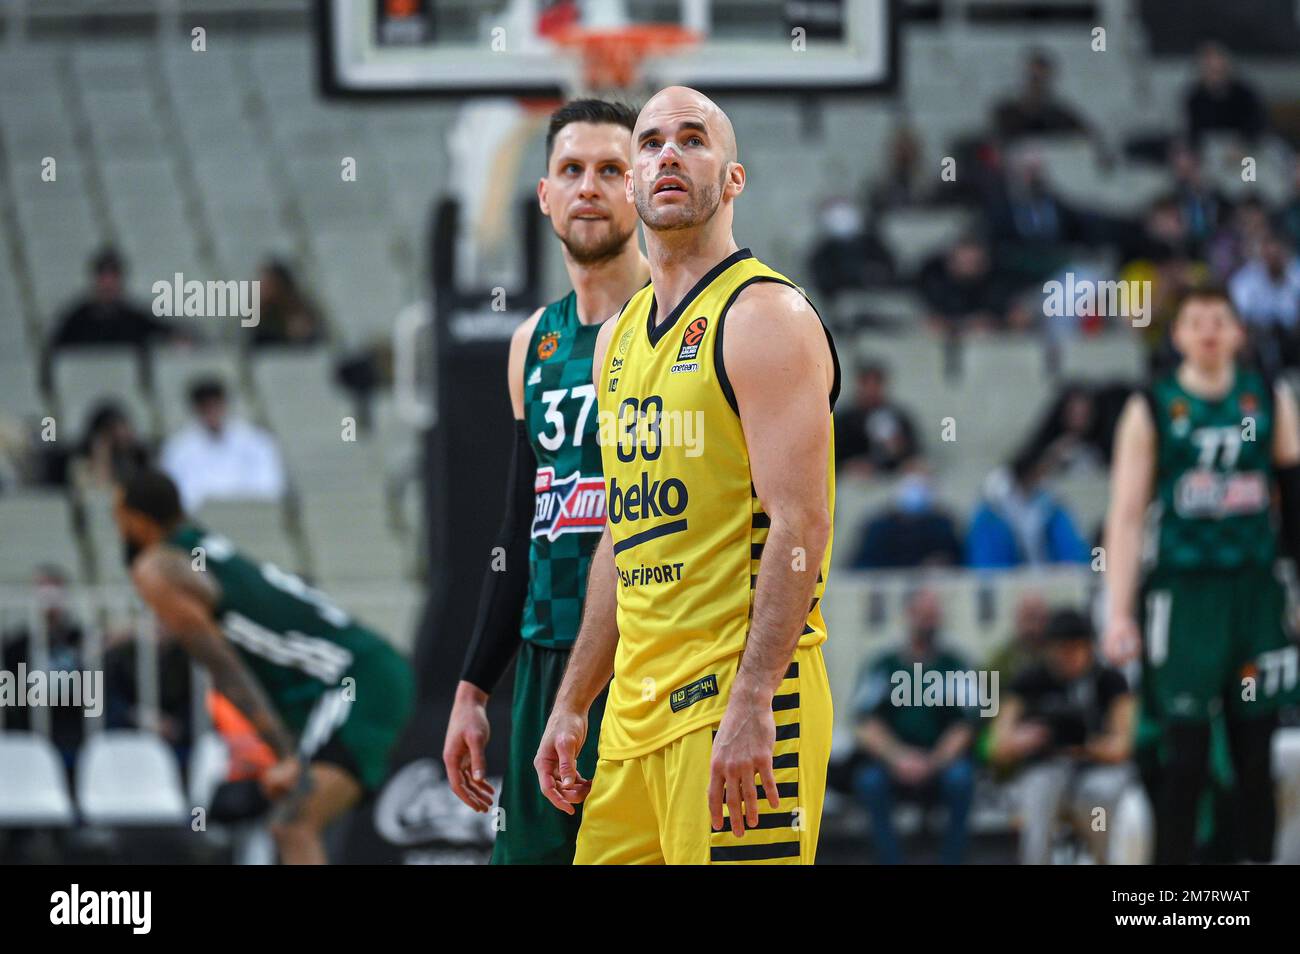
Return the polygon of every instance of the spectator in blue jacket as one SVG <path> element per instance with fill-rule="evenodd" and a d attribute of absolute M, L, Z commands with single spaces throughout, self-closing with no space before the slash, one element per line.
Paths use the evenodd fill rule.
<path fill-rule="evenodd" d="M 1027 458 L 1020 458 L 1009 467 L 996 469 L 986 481 L 982 500 L 972 516 L 966 538 L 966 562 L 971 568 L 994 569 L 1061 563 L 1087 563 L 1090 558 L 1090 550 L 1066 507 L 1042 486 L 1037 466 Z"/>

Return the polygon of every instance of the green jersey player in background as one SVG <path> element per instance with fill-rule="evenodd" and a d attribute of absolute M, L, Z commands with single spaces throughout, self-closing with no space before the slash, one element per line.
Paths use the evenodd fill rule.
<path fill-rule="evenodd" d="M 195 660 L 207 668 L 214 689 L 238 707 L 280 760 L 260 778 L 264 793 L 274 801 L 271 830 L 285 864 L 324 864 L 327 860 L 322 836 L 328 826 L 386 780 L 389 755 L 414 706 L 414 682 L 406 661 L 382 636 L 364 627 L 292 573 L 245 556 L 229 540 L 186 519 L 175 484 L 163 473 L 144 469 L 116 490 L 115 517 L 126 547 L 132 582 L 164 630 L 175 636 Z"/>
<path fill-rule="evenodd" d="M 1116 664 L 1142 653 L 1142 715 L 1156 755 L 1151 790 L 1156 822 L 1156 863 L 1186 863 L 1193 860 L 1200 798 L 1210 769 L 1211 726 L 1220 720 L 1226 731 L 1237 803 L 1234 854 L 1240 860 L 1264 862 L 1272 858 L 1276 816 L 1271 768 L 1271 739 L 1278 709 L 1296 690 L 1296 646 L 1289 641 L 1284 588 L 1274 573 L 1279 544 L 1293 557 L 1300 542 L 1300 429 L 1294 395 L 1236 360 L 1246 335 L 1229 299 L 1218 291 L 1194 291 L 1182 302 L 1171 330 L 1181 361 L 1175 371 L 1131 398 L 1118 423 L 1106 535 L 1108 601 L 1105 651 Z M 1144 523 L 1152 504 L 1149 567 L 1142 573 Z M 1280 509 L 1274 518 L 1273 488 L 1279 489 Z"/>
<path fill-rule="evenodd" d="M 636 241 L 637 212 L 625 196 L 624 177 L 630 167 L 631 133 L 637 114 L 624 105 L 576 99 L 552 114 L 547 137 L 547 173 L 538 183 L 538 201 L 563 246 L 564 260 L 574 291 L 533 314 L 515 331 L 510 344 L 507 381 L 515 418 L 515 442 L 504 518 L 496 549 L 485 574 L 477 621 L 448 727 L 443 756 L 450 787 L 463 802 L 481 813 L 491 810 L 495 793 L 487 778 L 484 752 L 490 729 L 485 704 L 517 651 L 519 655 L 512 707 L 512 732 L 500 799 L 501 815 L 492 857 L 495 864 L 571 864 L 581 815 L 558 813 L 539 792 L 532 763 L 580 623 L 590 557 L 605 526 L 604 487 L 599 446 L 596 392 L 591 380 L 593 347 L 601 324 L 649 281 L 649 268 Z M 602 698 L 592 710 L 592 729 L 578 761 L 585 778 L 594 770 Z"/>

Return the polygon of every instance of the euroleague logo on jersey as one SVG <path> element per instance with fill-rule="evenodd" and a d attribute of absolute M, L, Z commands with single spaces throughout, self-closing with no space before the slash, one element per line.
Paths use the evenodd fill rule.
<path fill-rule="evenodd" d="M 686 329 L 683 335 L 682 343 L 677 356 L 677 362 L 690 361 L 696 358 L 701 343 L 708 326 L 708 318 L 701 316 L 693 320 Z"/>

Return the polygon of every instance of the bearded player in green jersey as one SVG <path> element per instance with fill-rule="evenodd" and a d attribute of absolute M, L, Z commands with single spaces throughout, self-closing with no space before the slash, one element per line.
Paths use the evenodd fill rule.
<path fill-rule="evenodd" d="M 487 780 L 484 753 L 490 730 L 485 703 L 517 651 L 520 655 L 515 676 L 510 747 L 500 800 L 502 814 L 491 861 L 497 864 L 571 864 L 580 817 L 558 813 L 539 792 L 532 763 L 581 620 L 589 560 L 605 524 L 604 487 L 599 446 L 596 395 L 591 379 L 593 347 L 601 324 L 649 281 L 649 267 L 636 242 L 637 212 L 624 193 L 624 175 L 629 167 L 635 112 L 624 106 L 596 100 L 576 100 L 552 114 L 547 139 L 547 173 L 538 183 L 538 201 L 563 245 L 564 261 L 574 291 L 533 314 L 511 337 L 507 384 L 514 411 L 516 436 L 504 519 L 498 541 L 506 562 L 487 567 L 476 625 L 449 724 L 442 757 L 454 793 L 477 812 L 491 809 L 495 792 Z M 578 762 L 587 779 L 595 768 L 597 729 L 603 698 L 593 709 L 591 732 Z"/>
<path fill-rule="evenodd" d="M 1226 728 L 1239 803 L 1235 853 L 1241 860 L 1266 861 L 1272 858 L 1275 822 L 1270 746 L 1278 705 L 1295 693 L 1297 651 L 1286 633 L 1284 588 L 1274 573 L 1278 551 L 1293 557 L 1300 542 L 1300 422 L 1292 393 L 1236 361 L 1246 333 L 1227 296 L 1208 290 L 1190 293 L 1178 309 L 1171 336 L 1182 361 L 1175 370 L 1129 400 L 1118 424 L 1106 534 L 1108 605 L 1105 651 L 1118 664 L 1143 653 L 1142 711 L 1158 756 L 1151 794 L 1156 814 L 1156 863 L 1188 863 L 1193 857 L 1199 800 L 1207 779 L 1212 722 L 1221 718 Z M 1152 560 L 1142 573 L 1144 524 L 1151 504 L 1153 518 Z M 1281 503 L 1275 516 L 1272 497 L 1275 486 Z"/>
<path fill-rule="evenodd" d="M 175 484 L 163 473 L 145 469 L 117 488 L 114 510 L 135 587 L 164 630 L 176 637 L 193 658 L 206 667 L 215 689 L 243 713 L 280 760 L 259 779 L 265 795 L 274 800 L 271 830 L 285 864 L 324 864 L 327 860 L 322 835 L 327 826 L 385 781 L 389 756 L 413 706 L 414 683 L 407 663 L 382 636 L 366 628 L 296 576 L 268 563 L 256 562 L 235 549 L 231 541 L 185 518 Z"/>

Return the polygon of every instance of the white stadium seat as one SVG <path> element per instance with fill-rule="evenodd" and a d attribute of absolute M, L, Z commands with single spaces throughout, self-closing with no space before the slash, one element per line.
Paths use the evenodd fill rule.
<path fill-rule="evenodd" d="M 77 774 L 77 802 L 83 816 L 90 824 L 110 826 L 139 826 L 181 824 L 190 818 L 190 809 L 182 789 L 179 769 L 174 755 L 158 737 L 150 733 L 128 730 L 108 730 L 95 735 L 83 747 L 79 755 Z"/>
<path fill-rule="evenodd" d="M 42 736 L 24 732 L 0 732 L 0 827 L 69 827 L 75 822 L 75 815 L 62 760 L 52 744 Z"/>

